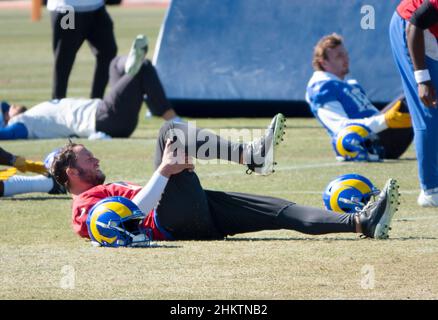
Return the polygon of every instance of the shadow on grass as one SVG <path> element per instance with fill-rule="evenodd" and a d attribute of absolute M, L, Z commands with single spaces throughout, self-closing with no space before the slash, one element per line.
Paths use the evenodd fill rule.
<path fill-rule="evenodd" d="M 126 249 L 132 250 L 136 250 L 140 249 L 141 250 L 160 249 L 179 249 L 185 247 L 182 245 L 171 245 L 163 244 L 159 243 L 161 244 L 154 244 L 150 246 L 140 247 L 130 247 Z"/>
<path fill-rule="evenodd" d="M 417 158 L 413 157 L 409 157 L 409 158 L 390 159 L 384 159 L 384 161 L 382 162 L 378 162 L 379 165 L 390 165 L 399 163 L 403 163 L 417 161 Z"/>
<path fill-rule="evenodd" d="M 120 247 L 120 249 L 125 250 L 139 250 L 158 249 L 177 249 L 182 248 L 185 246 L 174 244 L 172 241 L 172 244 L 166 244 L 169 243 L 165 241 L 163 242 L 158 242 L 160 243 L 154 242 L 149 246 L 128 247 Z M 87 242 L 91 245 L 89 246 L 92 247 L 99 249 L 106 250 L 113 250 L 114 248 L 99 246 L 96 247 L 90 244 L 92 243 L 88 240 Z"/>
<path fill-rule="evenodd" d="M 390 237 L 389 239 L 381 240 L 376 240 L 369 238 L 359 238 L 361 237 L 353 238 L 317 238 L 307 237 L 303 238 L 293 237 L 281 238 L 267 237 L 262 238 L 233 238 L 229 239 L 228 237 L 225 241 L 233 241 L 240 242 L 246 241 L 248 242 L 257 241 L 307 241 L 321 242 L 342 241 L 383 241 L 394 241 L 423 240 L 438 240 L 438 237 L 404 237 L 394 238 Z"/>
<path fill-rule="evenodd" d="M 400 158 L 396 160 L 392 160 L 395 162 L 399 161 L 401 162 L 416 161 L 417 161 L 417 158 L 415 157 L 408 157 L 406 158 Z"/>
<path fill-rule="evenodd" d="M 363 240 L 359 238 L 319 238 L 307 237 L 303 238 L 293 237 L 282 238 L 272 237 L 265 237 L 263 238 L 228 238 L 224 240 L 227 241 L 245 241 L 249 242 L 256 241 L 305 241 L 317 241 L 321 242 L 326 241 L 326 242 L 335 241 L 352 241 Z"/>
<path fill-rule="evenodd" d="M 391 240 L 395 241 L 396 240 L 401 241 L 418 240 L 438 240 L 438 238 L 436 237 L 399 237 L 397 238 L 392 238 L 388 239 Z"/>

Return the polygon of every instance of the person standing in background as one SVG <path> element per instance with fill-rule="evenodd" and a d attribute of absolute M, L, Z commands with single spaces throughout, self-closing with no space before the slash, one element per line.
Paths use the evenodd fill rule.
<path fill-rule="evenodd" d="M 54 57 L 54 63 L 52 97 L 54 99 L 61 99 L 66 97 L 69 77 L 78 51 L 85 40 L 87 40 L 93 53 L 96 58 L 96 62 L 91 92 L 91 98 L 102 98 L 109 78 L 108 72 L 110 63 L 117 53 L 117 46 L 114 34 L 112 20 L 106 9 L 104 0 L 48 0 L 47 7 L 51 14 L 52 30 L 53 32 L 52 37 Z"/>
<path fill-rule="evenodd" d="M 421 190 L 417 202 L 421 207 L 438 207 L 438 113 L 436 92 L 438 85 L 438 0 L 403 0 L 398 7 L 392 18 L 389 30 L 391 45 L 395 62 L 400 74 L 413 125 L 419 176 Z"/>

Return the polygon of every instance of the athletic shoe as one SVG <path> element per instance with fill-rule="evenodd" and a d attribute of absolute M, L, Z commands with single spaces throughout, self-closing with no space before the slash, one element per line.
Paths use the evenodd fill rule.
<path fill-rule="evenodd" d="M 423 207 L 438 207 L 438 193 L 426 194 L 425 193 L 422 189 L 417 200 L 418 205 L 422 206 Z"/>
<path fill-rule="evenodd" d="M 51 190 L 47 193 L 49 194 L 54 195 L 64 194 L 67 194 L 67 192 L 66 188 L 58 183 L 53 176 L 49 175 L 50 179 L 51 177 L 53 181 L 53 186 Z"/>
<path fill-rule="evenodd" d="M 398 201 L 399 195 L 397 181 L 393 179 L 389 179 L 383 189 L 377 197 L 377 199 L 371 199 L 365 207 L 357 214 L 361 225 L 363 234 L 367 237 L 378 239 L 387 239 L 390 228 L 392 218 L 394 214 L 398 209 L 399 202 Z"/>
<path fill-rule="evenodd" d="M 265 135 L 259 139 L 252 142 L 246 145 L 243 154 L 243 163 L 248 165 L 247 175 L 253 172 L 260 175 L 269 175 L 274 172 L 275 172 L 274 167 L 277 163 L 275 161 L 275 155 L 277 146 L 283 141 L 283 136 L 285 133 L 285 126 L 286 119 L 283 114 L 279 113 L 272 120 L 265 132 Z"/>
<path fill-rule="evenodd" d="M 125 64 L 125 73 L 132 76 L 136 75 L 140 68 L 145 58 L 146 53 L 148 49 L 148 39 L 143 35 L 138 35 L 133 42 Z"/>

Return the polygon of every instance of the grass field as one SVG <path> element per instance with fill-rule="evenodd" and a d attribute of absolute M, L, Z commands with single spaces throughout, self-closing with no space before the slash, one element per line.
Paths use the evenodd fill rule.
<path fill-rule="evenodd" d="M 380 188 L 389 176 L 396 178 L 401 186 L 401 206 L 395 217 L 391 238 L 386 241 L 364 240 L 353 234 L 347 234 L 313 237 L 290 231 L 264 232 L 240 235 L 222 241 L 200 242 L 196 241 L 160 243 L 160 247 L 148 249 L 112 249 L 95 248 L 74 234 L 70 225 L 70 198 L 66 196 L 49 196 L 45 194 L 33 194 L 0 199 L 0 299 L 285 299 L 438 299 L 438 210 L 421 209 L 415 203 L 419 191 L 415 155 L 412 147 L 400 160 L 376 164 L 342 164 L 335 161 L 327 136 L 314 119 L 289 119 L 285 143 L 278 156 L 279 168 L 274 175 L 267 177 L 246 176 L 243 168 L 235 165 L 197 165 L 197 171 L 205 188 L 246 192 L 287 198 L 300 204 L 322 207 L 321 195 L 327 183 L 337 175 L 353 172 L 366 175 Z M 6 10 L 0 13 L 0 99 L 30 105 L 49 99 L 51 89 L 52 58 L 49 20 L 46 13 L 41 23 L 30 24 L 27 12 Z M 125 180 L 144 184 L 151 174 L 155 138 L 162 121 L 158 119 L 145 120 L 142 115 L 138 128 L 130 139 L 93 142 L 82 140 L 100 159 L 109 181 Z M 137 33 L 145 33 L 155 43 L 164 10 L 140 8 L 131 9 L 111 8 L 120 54 L 127 53 L 132 39 Z M 69 96 L 88 96 L 94 61 L 86 44 L 78 55 L 69 86 Z M 1 147 L 36 160 L 40 159 L 65 141 L 61 140 L 1 142 Z M 221 128 L 263 128 L 270 119 L 197 119 L 197 125 L 217 131 Z"/>

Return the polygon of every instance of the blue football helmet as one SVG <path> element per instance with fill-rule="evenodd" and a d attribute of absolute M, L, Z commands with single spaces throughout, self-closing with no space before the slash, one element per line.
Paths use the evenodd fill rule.
<path fill-rule="evenodd" d="M 371 197 L 378 195 L 380 191 L 373 184 L 370 180 L 363 176 L 356 174 L 346 174 L 338 177 L 329 183 L 323 194 L 323 201 L 327 210 L 329 210 L 341 213 L 355 213 L 359 211 L 370 201 Z"/>
<path fill-rule="evenodd" d="M 44 164 L 45 168 L 50 172 L 51 167 L 55 157 L 60 152 L 62 148 L 58 148 L 54 150 L 45 157 Z"/>
<path fill-rule="evenodd" d="M 367 161 L 371 162 L 382 161 L 384 157 L 384 149 L 380 143 L 379 137 L 363 124 L 350 124 L 339 131 L 337 135 L 333 137 L 332 144 L 338 160 L 349 161 Z"/>
<path fill-rule="evenodd" d="M 94 205 L 91 209 L 86 221 L 89 235 L 94 244 L 106 247 L 145 247 L 150 246 L 151 234 L 151 230 L 143 227 L 142 223 L 146 216 L 132 201 L 126 198 L 118 196 L 114 196 L 103 199 Z"/>

